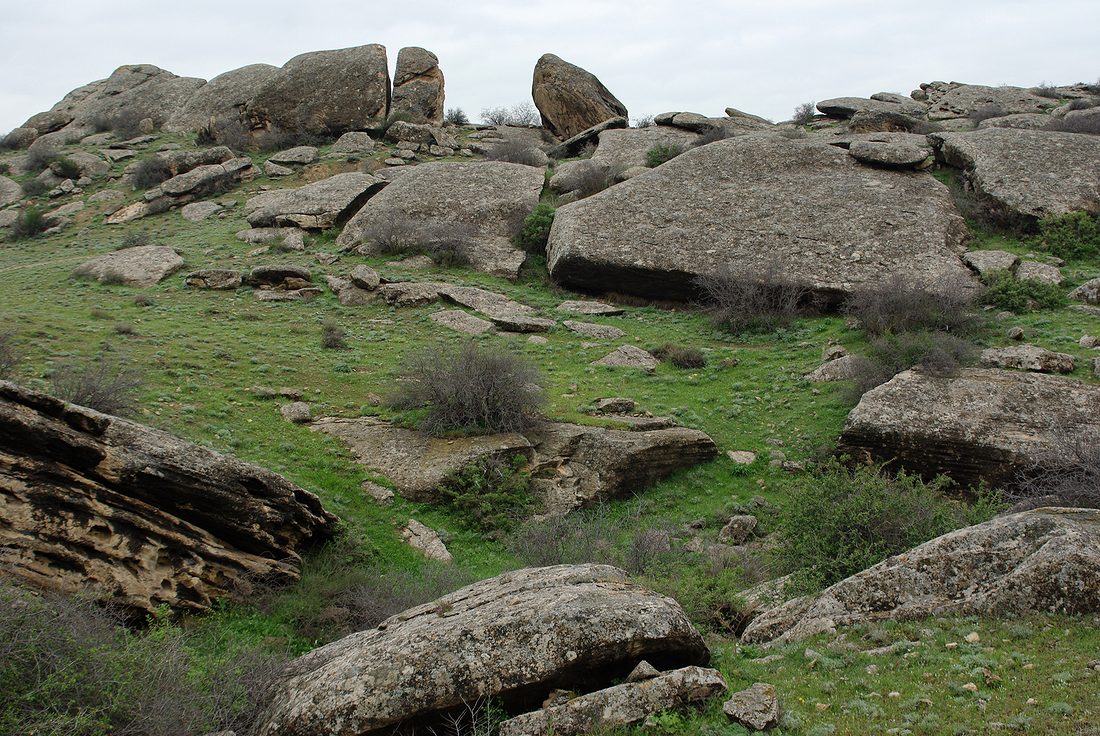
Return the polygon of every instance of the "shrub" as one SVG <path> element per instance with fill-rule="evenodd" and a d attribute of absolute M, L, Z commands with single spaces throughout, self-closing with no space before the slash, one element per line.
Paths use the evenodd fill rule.
<path fill-rule="evenodd" d="M 1100 439 L 1082 434 L 1076 437 L 1065 437 L 1061 439 L 1061 449 L 1068 449 L 1068 463 L 1062 455 L 1045 466 L 1023 470 L 1015 488 L 1006 495 L 1009 500 L 1015 502 L 1020 509 L 1044 506 L 1060 506 L 1074 508 L 1100 508 Z"/>
<path fill-rule="evenodd" d="M 735 334 L 746 332 L 766 332 L 787 326 L 802 311 L 807 295 L 807 290 L 784 275 L 775 263 L 760 268 L 735 266 L 728 264 L 713 273 L 698 277 L 695 282 L 711 312 L 713 322 Z"/>
<path fill-rule="evenodd" d="M 1097 258 L 1100 254 L 1100 216 L 1084 212 L 1074 212 L 1066 214 L 1050 216 L 1039 220 L 1039 235 L 1036 239 L 1036 246 L 1060 258 L 1068 260 Z"/>
<path fill-rule="evenodd" d="M 658 144 L 649 149 L 646 153 L 646 165 L 652 169 L 678 156 L 685 151 L 683 147 L 675 144 Z"/>
<path fill-rule="evenodd" d="M 508 140 L 493 145 L 486 155 L 486 160 L 505 162 L 537 167 L 545 167 L 547 160 L 546 155 L 536 147 L 522 140 Z"/>
<path fill-rule="evenodd" d="M 15 239 L 22 239 L 35 237 L 51 227 L 43 209 L 32 207 L 28 207 L 23 209 L 11 227 L 11 236 Z"/>
<path fill-rule="evenodd" d="M 858 319 L 862 328 L 871 335 L 912 331 L 940 331 L 961 334 L 974 333 L 980 325 L 980 318 L 974 308 L 975 297 L 969 288 L 970 284 L 949 285 L 934 292 L 928 291 L 895 273 L 884 283 L 855 290 L 842 306 L 844 312 Z"/>
<path fill-rule="evenodd" d="M 1092 108 L 1100 105 L 1100 98 L 1094 97 L 1089 98 L 1078 98 L 1071 100 L 1068 104 L 1068 111 L 1075 111 Z"/>
<path fill-rule="evenodd" d="M 1031 89 L 1032 94 L 1042 97 L 1056 100 L 1061 98 L 1057 87 L 1044 81 L 1035 87 Z"/>
<path fill-rule="evenodd" d="M 126 416 L 137 409 L 137 393 L 145 386 L 140 372 L 120 361 L 104 358 L 92 361 L 66 364 L 56 369 L 50 378 L 51 390 L 54 395 L 71 403 L 86 407 L 108 414 Z"/>
<path fill-rule="evenodd" d="M 986 287 L 979 298 L 980 303 L 1018 313 L 1024 313 L 1036 310 L 1059 308 L 1067 302 L 1064 289 L 1055 285 L 1029 280 L 1020 280 L 1008 271 L 998 271 L 983 277 Z"/>
<path fill-rule="evenodd" d="M 63 179 L 79 179 L 81 175 L 81 171 L 79 165 L 72 160 L 66 157 L 59 157 L 50 165 L 51 169 L 55 174 Z"/>
<path fill-rule="evenodd" d="M 971 112 L 969 116 L 970 120 L 976 124 L 988 119 L 1003 117 L 1009 113 L 1001 106 L 996 104 L 988 104 L 980 107 Z"/>
<path fill-rule="evenodd" d="M 13 375 L 16 368 L 22 360 L 23 356 L 21 352 L 15 344 L 14 340 L 15 334 L 10 331 L 0 332 L 0 380 L 9 380 Z"/>
<path fill-rule="evenodd" d="M 815 101 L 810 101 L 799 104 L 795 109 L 791 121 L 798 125 L 806 125 L 813 121 L 817 113 Z"/>
<path fill-rule="evenodd" d="M 137 189 L 148 189 L 156 186 L 171 178 L 173 174 L 167 162 L 159 156 L 154 156 L 136 163 L 131 175 L 131 183 Z"/>
<path fill-rule="evenodd" d="M 401 122 L 416 123 L 411 113 L 403 111 L 392 111 L 386 117 L 377 131 L 379 137 L 383 136 L 394 123 Z"/>
<path fill-rule="evenodd" d="M 24 165 L 28 172 L 40 172 L 44 170 L 52 163 L 58 159 L 60 155 L 56 149 L 46 145 L 31 146 L 28 150 L 25 156 Z"/>
<path fill-rule="evenodd" d="M 42 180 L 35 178 L 24 181 L 21 185 L 21 189 L 24 195 L 32 198 L 39 197 L 47 193 L 50 188 Z"/>
<path fill-rule="evenodd" d="M 255 147 L 250 130 L 246 128 L 239 118 L 234 115 L 224 115 L 219 117 L 213 117 L 197 131 L 195 140 L 197 145 L 224 145 L 237 152 L 249 151 Z"/>
<path fill-rule="evenodd" d="M 457 431 L 488 433 L 522 431 L 533 423 L 545 401 L 544 391 L 538 386 L 541 376 L 535 366 L 517 354 L 495 347 L 482 347 L 474 342 L 468 342 L 458 349 L 432 349 L 412 355 L 405 363 L 404 373 L 406 381 L 397 395 L 395 404 L 406 407 L 427 406 L 428 410 L 420 424 L 422 430 L 435 434 Z"/>
<path fill-rule="evenodd" d="M 622 169 L 620 165 L 609 167 L 589 162 L 579 167 L 573 172 L 572 177 L 575 185 L 573 190 L 579 198 L 584 198 L 598 193 L 612 186 L 615 182 Z"/>
<path fill-rule="evenodd" d="M 466 113 L 461 108 L 453 107 L 446 110 L 444 117 L 444 121 L 445 123 L 457 126 L 464 126 L 469 124 L 469 119 Z"/>
<path fill-rule="evenodd" d="M 125 234 L 120 243 L 119 249 L 151 245 L 152 241 L 152 235 L 147 231 L 141 230 L 139 231 L 132 231 Z"/>
<path fill-rule="evenodd" d="M 524 251 L 537 255 L 545 255 L 548 240 L 555 214 L 555 208 L 547 203 L 539 203 L 535 208 L 524 220 L 523 225 L 515 240 L 515 244 Z"/>
<path fill-rule="evenodd" d="M 661 361 L 671 363 L 680 368 L 703 368 L 706 364 L 706 358 L 703 352 L 698 348 L 670 343 L 666 343 L 651 353 Z"/>
<path fill-rule="evenodd" d="M 536 502 L 530 491 L 530 476 L 524 469 L 528 458 L 519 453 L 509 460 L 498 457 L 482 458 L 445 477 L 438 488 L 444 503 L 456 512 L 464 523 L 484 533 L 496 536 L 513 528 L 531 513 Z"/>
<path fill-rule="evenodd" d="M 0 162 L 0 175 L 7 175 L 11 173 L 10 163 L 4 162 Z"/>
<path fill-rule="evenodd" d="M 1046 130 L 1063 132 L 1067 132 L 1090 135 L 1100 135 L 1100 115 L 1088 115 L 1086 116 L 1068 116 L 1061 118 L 1052 119 L 1045 127 Z"/>
<path fill-rule="evenodd" d="M 407 218 L 396 217 L 372 224 L 366 232 L 366 240 L 374 245 L 380 253 L 389 255 L 404 254 L 425 254 L 441 267 L 457 267 L 468 265 L 470 261 L 470 250 L 476 238 L 476 228 L 465 223 L 436 221 L 414 221 Z"/>
<path fill-rule="evenodd" d="M 701 135 L 692 143 L 693 147 L 699 147 L 723 140 L 732 136 L 732 132 L 726 128 L 722 127 L 718 127 L 710 129 Z"/>
<path fill-rule="evenodd" d="M 486 108 L 481 111 L 482 120 L 487 124 L 523 127 L 530 127 L 540 125 L 541 117 L 538 111 L 531 102 L 521 102 L 508 107 L 502 107 Z"/>
<path fill-rule="evenodd" d="M 637 118 L 634 123 L 634 127 L 638 129 L 648 128 L 655 125 L 654 116 L 652 115 L 644 115 Z"/>
<path fill-rule="evenodd" d="M 512 532 L 506 541 L 506 547 L 526 565 L 539 567 L 566 564 L 596 563 L 616 565 L 620 564 L 620 555 L 617 546 L 627 526 L 623 518 L 611 516 L 606 507 L 599 506 L 594 508 L 577 511 L 567 515 L 553 515 L 529 520 Z"/>
<path fill-rule="evenodd" d="M 973 345 L 953 335 L 941 332 L 905 332 L 897 334 L 887 333 L 881 336 L 872 338 L 868 355 L 855 358 L 853 393 L 850 399 L 855 400 L 871 389 L 888 381 L 902 371 L 917 367 L 931 375 L 945 377 L 955 375 L 961 367 L 973 361 L 976 351 Z"/>
<path fill-rule="evenodd" d="M 346 337 L 346 333 L 334 319 L 330 318 L 326 318 L 322 325 L 322 330 L 321 343 L 323 348 L 328 349 L 347 349 Z"/>
<path fill-rule="evenodd" d="M 115 333 L 119 335 L 132 336 L 137 334 L 136 328 L 131 323 L 117 323 L 114 328 Z"/>
<path fill-rule="evenodd" d="M 792 572 L 792 591 L 812 592 L 836 583 L 881 561 L 955 529 L 989 519 L 999 508 L 994 498 L 982 496 L 974 506 L 947 500 L 942 495 L 952 482 L 943 476 L 927 483 L 903 472 L 891 477 L 878 468 L 863 466 L 850 471 L 833 459 L 800 478 L 775 518 L 779 542 L 774 552 L 782 564 Z"/>

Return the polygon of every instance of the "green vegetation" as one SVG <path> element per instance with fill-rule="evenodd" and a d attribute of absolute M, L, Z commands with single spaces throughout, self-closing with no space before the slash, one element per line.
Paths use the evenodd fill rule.
<path fill-rule="evenodd" d="M 1037 239 L 1037 246 L 1060 258 L 1067 260 L 1090 259 L 1094 261 L 1100 257 L 1100 217 L 1086 212 L 1075 212 L 1064 215 L 1047 217 L 1039 221 L 1040 234 Z"/>
<path fill-rule="evenodd" d="M 684 152 L 684 147 L 673 144 L 658 144 L 649 149 L 646 153 L 646 165 L 651 168 L 656 167 L 678 156 Z"/>
<path fill-rule="evenodd" d="M 1066 289 L 1062 286 L 1057 286 L 1032 280 L 1020 280 L 1006 270 L 991 274 L 984 279 L 986 287 L 980 298 L 981 303 L 1017 313 L 1023 313 L 1043 309 L 1055 309 L 1066 305 Z"/>
<path fill-rule="evenodd" d="M 499 537 L 500 533 L 510 530 L 536 510 L 536 500 L 530 492 L 530 475 L 523 469 L 527 462 L 526 456 L 518 454 L 508 460 L 496 457 L 483 459 L 470 464 L 445 478 L 438 489 L 444 502 L 462 522 L 493 537 Z"/>
<path fill-rule="evenodd" d="M 49 228 L 49 223 L 44 210 L 33 206 L 28 206 L 21 211 L 11 229 L 11 237 L 16 240 L 36 237 Z"/>
<path fill-rule="evenodd" d="M 544 255 L 555 213 L 555 207 L 551 204 L 543 202 L 538 204 L 532 212 L 525 218 L 522 229 L 516 238 L 516 246 L 529 253 L 537 255 Z"/>

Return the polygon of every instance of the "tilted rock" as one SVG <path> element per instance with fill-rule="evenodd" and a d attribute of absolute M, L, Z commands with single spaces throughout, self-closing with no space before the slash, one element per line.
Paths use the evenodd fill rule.
<path fill-rule="evenodd" d="M 1020 616 L 1034 613 L 1093 614 L 1100 610 L 1100 511 L 1093 509 L 1044 508 L 998 517 L 985 523 L 952 532 L 880 563 L 834 585 L 818 594 L 792 600 L 756 618 L 742 635 L 742 642 L 784 642 L 797 640 L 841 626 L 886 620 L 901 621 L 937 616 Z"/>
<path fill-rule="evenodd" d="M 172 248 L 165 246 L 136 246 L 115 251 L 92 259 L 78 266 L 73 272 L 73 277 L 91 279 L 108 284 L 120 284 L 140 288 L 151 287 L 184 266 L 183 258 Z"/>
<path fill-rule="evenodd" d="M 937 133 L 929 136 L 939 149 L 939 154 L 946 163 L 962 170 L 967 186 L 974 191 L 991 216 L 1009 221 L 1038 218 L 1078 211 L 1099 212 L 1100 205 L 1100 137 L 1073 133 L 1010 129 L 985 129 L 967 133 Z"/>
<path fill-rule="evenodd" d="M 729 700 L 723 704 L 723 711 L 730 720 L 754 731 L 763 731 L 773 728 L 779 724 L 781 714 L 778 696 L 774 686 L 766 683 L 755 683 L 752 687 L 733 694 Z"/>
<path fill-rule="evenodd" d="M 475 584 L 390 618 L 372 630 L 355 633 L 294 660 L 277 684 L 271 704 L 258 720 L 258 736 L 293 733 L 299 736 L 345 733 L 366 736 L 391 732 L 397 724 L 435 726 L 445 712 L 490 697 L 512 712 L 536 706 L 552 689 L 607 685 L 616 676 L 625 676 L 641 658 L 667 668 L 706 664 L 710 654 L 678 603 L 629 583 L 621 569 L 599 565 L 562 566 L 513 571 Z"/>
<path fill-rule="evenodd" d="M 1032 468 L 1055 469 L 1072 461 L 1073 444 L 1065 434 L 1100 435 L 1100 387 L 1068 378 L 1033 373 L 990 369 L 964 369 L 954 378 L 928 376 L 916 370 L 904 371 L 882 386 L 867 392 L 848 416 L 838 451 L 858 459 L 869 456 L 930 477 L 943 473 L 968 486 L 984 480 L 992 487 L 1010 485 L 1018 474 Z"/>
<path fill-rule="evenodd" d="M 1047 114 L 1035 113 L 1022 113 L 990 118 L 980 121 L 977 127 L 981 129 L 992 128 L 1044 129 L 1051 121 L 1051 116 Z"/>
<path fill-rule="evenodd" d="M 216 146 L 194 150 L 183 150 L 160 152 L 153 157 L 164 163 L 171 175 L 175 176 L 191 171 L 199 166 L 221 164 L 236 158 L 236 154 L 226 146 Z"/>
<path fill-rule="evenodd" d="M 364 290 L 372 291 L 378 288 L 381 282 L 381 277 L 375 270 L 365 265 L 361 264 L 354 267 L 351 272 L 350 277 L 351 282 L 356 286 Z"/>
<path fill-rule="evenodd" d="M 354 215 L 370 198 L 378 193 L 387 184 L 369 174 L 353 172 L 335 175 L 297 188 L 273 190 L 259 194 L 245 202 L 245 217 L 253 227 L 272 227 L 295 226 L 310 230 L 328 229 L 342 224 Z"/>
<path fill-rule="evenodd" d="M 9 132 L 3 138 L 4 146 L 15 150 L 26 149 L 36 140 L 39 135 L 38 129 L 27 127 L 17 127 Z"/>
<path fill-rule="evenodd" d="M 494 323 L 477 317 L 461 310 L 444 310 L 430 315 L 430 319 L 434 323 L 465 334 L 480 334 L 494 330 Z"/>
<path fill-rule="evenodd" d="M 617 339 L 626 335 L 625 331 L 619 328 L 614 326 L 582 322 L 574 320 L 565 320 L 563 324 L 569 330 L 583 336 L 595 339 Z"/>
<path fill-rule="evenodd" d="M 402 536 L 408 544 L 429 559 L 447 564 L 452 562 L 453 558 L 443 542 L 435 531 L 414 519 L 410 519 L 402 531 Z"/>
<path fill-rule="evenodd" d="M 390 184 L 369 200 L 347 224 L 337 240 L 337 245 L 346 249 L 357 249 L 365 254 L 377 254 L 378 247 L 370 241 L 372 229 L 397 221 L 413 227 L 429 223 L 437 228 L 453 227 L 473 232 L 467 249 L 472 265 L 477 270 L 515 279 L 526 255 L 512 244 L 512 240 L 522 227 L 523 220 L 537 205 L 544 181 L 543 172 L 538 168 L 502 162 L 483 161 L 466 163 L 443 162 L 422 164 Z"/>
<path fill-rule="evenodd" d="M 316 497 L 275 474 L 139 424 L 95 412 L 7 382 L 0 382 L 0 564 L 8 573 L 37 586 L 73 593 L 100 586 L 128 608 L 148 614 L 163 603 L 177 610 L 206 611 L 216 599 L 244 594 L 250 581 L 259 578 L 277 583 L 297 581 L 300 549 L 333 536 L 337 519 L 324 511 Z"/>
<path fill-rule="evenodd" d="M 1008 347 L 987 349 L 982 351 L 980 360 L 983 366 L 1014 369 L 1047 373 L 1072 373 L 1075 367 L 1075 360 L 1072 355 L 1054 352 L 1034 345 L 1019 345 Z"/>
<path fill-rule="evenodd" d="M 1028 89 L 1007 86 L 993 87 L 953 83 L 933 82 L 920 85 L 928 103 L 928 119 L 933 120 L 944 120 L 954 118 L 965 118 L 975 113 L 986 109 L 995 108 L 1003 115 L 1040 112 L 1055 106 L 1057 101 L 1035 95 Z"/>
<path fill-rule="evenodd" d="M 181 107 L 173 113 L 163 127 L 165 131 L 176 133 L 197 131 L 210 124 L 212 119 L 220 125 L 229 124 L 247 125 L 241 113 L 248 105 L 254 94 L 282 72 L 279 68 L 266 64 L 253 64 L 220 74 L 195 91 Z"/>
<path fill-rule="evenodd" d="M 727 684 L 719 671 L 695 666 L 691 666 L 663 673 L 657 672 L 654 676 L 637 682 L 630 682 L 579 696 L 560 704 L 518 716 L 500 724 L 500 736 L 571 736 L 633 726 L 643 723 L 648 716 L 661 712 L 673 711 L 700 704 L 725 692 Z"/>
<path fill-rule="evenodd" d="M 409 114 L 414 120 L 438 126 L 442 125 L 444 114 L 445 90 L 444 76 L 439 66 L 438 56 L 420 47 L 407 47 L 401 49 L 398 54 L 393 85 L 391 112 Z"/>
<path fill-rule="evenodd" d="M 229 188 L 259 175 L 259 171 L 247 157 L 240 157 L 218 164 L 198 166 L 185 173 L 178 175 L 147 191 L 144 196 L 145 201 L 136 202 L 119 209 L 106 218 L 107 224 L 119 224 L 132 221 L 176 207 Z"/>
<path fill-rule="evenodd" d="M 543 125 L 560 138 L 567 139 L 610 118 L 617 117 L 628 117 L 627 109 L 594 75 L 552 54 L 545 54 L 538 61 L 534 70 L 532 86 L 532 98 L 542 117 Z"/>
<path fill-rule="evenodd" d="M 180 212 L 183 218 L 190 222 L 199 222 L 207 219 L 223 210 L 222 206 L 214 202 L 207 201 L 203 202 L 196 202 L 188 204 L 181 208 Z"/>
<path fill-rule="evenodd" d="M 881 285 L 900 273 L 911 283 L 933 292 L 976 289 L 976 280 L 957 257 L 968 232 L 945 187 L 928 175 L 866 167 L 835 146 L 765 134 L 723 140 L 690 150 L 648 173 L 557 210 L 547 248 L 549 270 L 557 282 L 579 289 L 617 291 L 661 298 L 690 299 L 697 295 L 694 278 L 728 265 L 740 270 L 775 271 L 832 301 L 861 287 Z"/>
<path fill-rule="evenodd" d="M 580 155 L 588 145 L 597 145 L 600 134 L 608 130 L 629 128 L 629 121 L 624 117 L 612 117 L 584 130 L 546 151 L 548 158 L 560 159 L 569 158 Z"/>

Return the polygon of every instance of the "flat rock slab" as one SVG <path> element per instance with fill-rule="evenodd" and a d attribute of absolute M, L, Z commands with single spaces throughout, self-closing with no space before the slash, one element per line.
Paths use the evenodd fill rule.
<path fill-rule="evenodd" d="M 595 301 L 565 301 L 558 305 L 556 310 L 579 314 L 593 316 L 615 316 L 622 315 L 625 310 L 619 307 Z"/>
<path fill-rule="evenodd" d="M 645 174 L 558 209 L 548 243 L 548 267 L 554 279 L 567 286 L 594 291 L 611 290 L 665 299 L 691 299 L 697 296 L 696 278 L 728 266 L 765 272 L 772 266 L 817 294 L 834 301 L 861 287 L 884 285 L 898 273 L 915 285 L 934 292 L 977 289 L 976 280 L 958 258 L 968 232 L 945 187 L 928 175 L 864 166 L 836 146 L 759 134 L 723 140 L 691 150 Z"/>
<path fill-rule="evenodd" d="M 1019 256 L 1009 252 L 998 250 L 980 250 L 978 251 L 971 251 L 963 254 L 962 259 L 967 265 L 980 275 L 988 275 L 998 271 L 1013 271 L 1019 263 Z"/>
<path fill-rule="evenodd" d="M 920 85 L 927 98 L 929 119 L 934 121 L 970 117 L 973 113 L 989 109 L 995 109 L 1002 115 L 1030 113 L 1037 113 L 1055 106 L 1057 101 L 1033 94 L 1029 89 L 1007 86 L 991 87 L 987 86 L 955 83 L 934 82 Z"/>
<path fill-rule="evenodd" d="M 268 161 L 278 164 L 305 165 L 317 161 L 318 157 L 318 148 L 311 146 L 300 146 L 278 152 L 269 157 Z"/>
<path fill-rule="evenodd" d="M 184 219 L 190 222 L 200 222 L 214 215 L 223 210 L 222 206 L 214 202 L 196 202 L 185 205 L 181 210 L 181 214 Z"/>
<path fill-rule="evenodd" d="M 649 372 L 655 371 L 660 362 L 657 358 L 643 349 L 625 344 L 603 358 L 593 362 L 592 365 L 608 367 L 616 367 L 635 368 Z"/>
<path fill-rule="evenodd" d="M 460 310 L 447 310 L 434 313 L 429 317 L 433 323 L 440 325 L 465 334 L 480 334 L 494 330 L 493 323 Z"/>
<path fill-rule="evenodd" d="M 1063 280 L 1062 274 L 1059 268 L 1055 266 L 1035 261 L 1025 261 L 1020 263 L 1016 271 L 1016 278 L 1022 281 L 1032 281 L 1044 284 L 1057 286 L 1062 284 Z"/>
<path fill-rule="evenodd" d="M 593 323 L 582 322 L 574 320 L 565 320 L 563 324 L 571 331 L 582 336 L 597 339 L 616 339 L 626 336 L 625 331 L 617 327 Z"/>
<path fill-rule="evenodd" d="M 1032 219 L 1078 211 L 1100 212 L 1100 136 L 1046 131 L 1007 129 L 985 129 L 967 133 L 937 133 L 930 136 L 938 147 L 940 156 L 950 165 L 963 170 L 968 186 L 973 189 L 992 216 L 1008 221 L 1021 218 Z"/>
<path fill-rule="evenodd" d="M 980 358 L 981 364 L 988 367 L 1013 369 L 1046 373 L 1072 373 L 1075 367 L 1075 359 L 1072 355 L 1055 352 L 1033 345 L 1014 346 L 982 350 Z"/>
<path fill-rule="evenodd" d="M 245 217 L 253 227 L 269 227 L 292 226 L 310 230 L 328 229 L 343 223 L 362 207 L 365 202 L 386 186 L 385 182 L 369 174 L 352 172 L 336 175 L 298 188 L 269 191 L 249 199 L 245 205 Z"/>
<path fill-rule="evenodd" d="M 143 288 L 154 286 L 168 276 L 182 268 L 184 264 L 183 258 L 172 248 L 165 246 L 138 246 L 120 250 L 94 258 L 77 267 L 73 272 L 74 277 L 91 279 L 108 284 L 121 284 L 134 287 Z"/>
<path fill-rule="evenodd" d="M 911 99 L 903 101 L 889 101 L 852 97 L 843 97 L 824 100 L 816 104 L 817 109 L 824 114 L 834 117 L 849 118 L 860 112 L 893 112 L 910 116 L 924 116 L 927 110 L 925 105 Z"/>
<path fill-rule="evenodd" d="M 614 677 L 626 675 L 642 658 L 665 668 L 707 664 L 709 651 L 677 602 L 631 584 L 622 570 L 602 565 L 562 566 L 514 571 L 475 584 L 386 620 L 375 629 L 359 632 L 315 650 L 292 662 L 275 686 L 274 698 L 257 722 L 259 736 L 293 733 L 299 736 L 332 736 L 335 723 L 345 733 L 367 735 L 391 733 L 397 724 L 435 726 L 446 711 L 483 698 L 497 700 L 510 711 L 537 706 L 554 688 L 608 685 Z"/>
<path fill-rule="evenodd" d="M 792 600 L 757 617 L 744 632 L 741 641 L 752 643 L 794 641 L 842 626 L 886 620 L 901 621 L 937 616 L 984 616 L 1009 617 L 1040 613 L 1092 615 L 1100 611 L 1100 511 L 1092 509 L 1045 508 L 1004 516 L 939 537 L 903 554 L 890 558 L 817 594 Z"/>
<path fill-rule="evenodd" d="M 539 168 L 500 162 L 484 161 L 465 163 L 439 162 L 419 165 L 371 198 L 347 224 L 337 240 L 339 247 L 377 255 L 379 247 L 369 241 L 372 229 L 393 221 L 428 223 L 441 227 L 452 225 L 472 230 L 475 234 L 468 249 L 472 267 L 477 270 L 514 279 L 526 256 L 511 243 L 520 230 L 524 219 L 537 205 L 544 181 L 542 172 Z"/>
<path fill-rule="evenodd" d="M 702 703 L 725 692 L 727 687 L 721 673 L 716 670 L 692 666 L 662 673 L 656 672 L 652 677 L 636 682 L 630 682 L 576 697 L 564 703 L 515 717 L 500 725 L 499 736 L 571 736 L 633 726 L 643 723 L 647 717 L 656 713 L 681 709 Z"/>
<path fill-rule="evenodd" d="M 890 381 L 866 393 L 847 418 L 838 451 L 857 459 L 869 456 L 929 477 L 944 473 L 966 486 L 986 481 L 992 487 L 1010 486 L 1019 472 L 1037 468 L 1053 470 L 1073 462 L 1073 443 L 1066 440 L 1066 433 L 1100 437 L 1100 386 L 1058 376 L 984 368 L 963 370 L 955 378 L 931 377 L 913 369 L 897 375 Z"/>
<path fill-rule="evenodd" d="M 928 145 L 915 145 L 905 142 L 854 141 L 849 148 L 849 154 L 858 161 L 865 164 L 890 168 L 921 170 L 930 167 L 934 162 L 932 147 Z"/>
<path fill-rule="evenodd" d="M 453 557 L 437 533 L 433 530 L 415 519 L 410 519 L 402 530 L 402 536 L 406 543 L 429 559 L 446 564 L 453 562 Z"/>

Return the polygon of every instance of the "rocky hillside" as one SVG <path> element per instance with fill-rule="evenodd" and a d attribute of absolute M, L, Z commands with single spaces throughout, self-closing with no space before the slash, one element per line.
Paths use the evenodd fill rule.
<path fill-rule="evenodd" d="M 532 69 L 533 110 L 497 108 L 479 125 L 446 102 L 441 60 L 425 48 L 401 48 L 392 80 L 384 46 L 301 54 L 280 67 L 253 65 L 204 81 L 137 64 L 80 88 L 4 137 L 0 151 L 0 315 L 0 686 L 0 733 L 350 735 L 423 732 L 464 734 L 697 733 L 1089 733 L 1097 719 L 1100 420 L 1100 85 L 993 87 L 931 81 L 910 92 L 818 101 L 779 124 L 730 107 L 720 117 L 678 110 L 637 121 L 596 76 L 548 53 Z"/>

